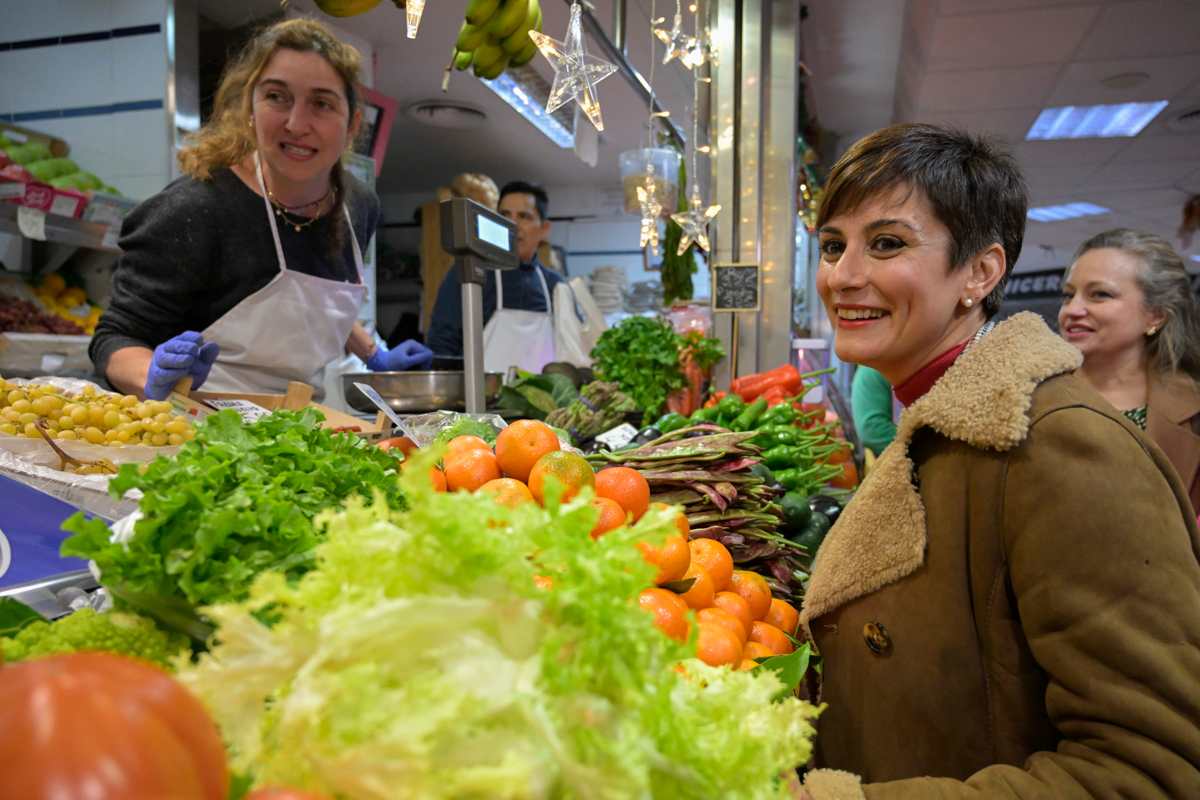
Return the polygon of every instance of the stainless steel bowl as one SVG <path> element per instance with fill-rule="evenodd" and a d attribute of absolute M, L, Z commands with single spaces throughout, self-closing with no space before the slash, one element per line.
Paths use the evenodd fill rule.
<path fill-rule="evenodd" d="M 372 386 L 395 411 L 403 413 L 425 412 L 443 409 L 460 410 L 465 407 L 465 393 L 463 371 L 398 371 L 343 374 L 343 389 L 345 398 L 352 408 L 369 414 L 377 410 L 367 397 L 352 384 L 357 382 Z M 485 401 L 491 403 L 497 399 L 502 385 L 502 375 L 498 373 L 486 373 L 484 383 Z"/>

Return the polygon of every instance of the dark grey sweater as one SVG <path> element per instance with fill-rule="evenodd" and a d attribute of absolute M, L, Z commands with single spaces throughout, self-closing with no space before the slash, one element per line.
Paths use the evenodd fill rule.
<path fill-rule="evenodd" d="M 112 299 L 93 336 L 88 352 L 99 374 L 104 376 L 113 351 L 130 346 L 153 347 L 186 330 L 202 331 L 247 297 L 265 286 L 278 272 L 278 262 L 263 200 L 228 169 L 220 169 L 206 182 L 183 176 L 133 210 L 123 222 L 119 244 L 123 251 L 114 273 Z M 297 232 L 277 219 L 280 237 L 288 269 L 325 278 L 358 282 L 349 235 L 344 231 L 345 244 L 341 258 L 331 257 L 329 239 L 335 224 L 344 226 L 345 218 L 339 209 Z M 347 203 L 360 246 L 365 248 L 380 219 L 379 200 L 363 183 L 346 174 Z M 277 331 L 279 335 L 303 334 L 298 331 Z M 271 320 L 264 320 L 264 333 L 270 330 Z"/>

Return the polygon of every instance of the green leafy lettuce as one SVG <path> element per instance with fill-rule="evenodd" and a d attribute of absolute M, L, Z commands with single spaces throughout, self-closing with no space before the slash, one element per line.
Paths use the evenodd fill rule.
<path fill-rule="evenodd" d="M 259 576 L 245 601 L 205 609 L 218 626 L 209 652 L 180 670 L 179 679 L 207 703 L 231 747 L 233 769 L 254 772 L 256 785 L 288 785 L 346 798 L 547 798 L 556 797 L 787 798 L 783 775 L 808 758 L 816 708 L 793 697 L 773 701 L 783 685 L 774 672 L 713 669 L 689 657 L 695 649 L 662 636 L 635 599 L 654 574 L 633 545 L 638 540 L 661 542 L 673 528 L 672 511 L 650 511 L 636 524 L 593 541 L 588 537 L 596 516 L 586 493 L 564 506 L 503 508 L 486 495 L 436 494 L 421 482 L 438 453 L 431 447 L 401 479 L 410 507 L 399 514 L 357 501 L 321 518 L 328 528 L 314 568 L 296 582 L 277 572 Z M 534 576 L 550 577 L 552 588 L 537 588 Z M 269 607 L 271 623 L 259 619 Z M 673 669 L 683 659 L 685 675 Z"/>
<path fill-rule="evenodd" d="M 183 446 L 173 458 L 158 458 L 142 470 L 141 465 L 124 464 L 109 486 L 114 497 L 136 488 L 144 494 L 138 506 L 142 515 L 128 543 L 112 543 L 105 522 L 76 514 L 63 525 L 74 534 L 63 542 L 61 553 L 95 560 L 104 582 L 131 597 L 147 598 L 165 609 L 179 605 L 196 606 L 244 598 L 255 575 L 270 569 L 294 579 L 312 567 L 314 550 L 324 533 L 312 520 L 320 510 L 338 506 L 351 495 L 374 497 L 393 509 L 402 506 L 397 459 L 350 434 L 335 434 L 319 426 L 323 417 L 313 409 L 296 412 L 276 412 L 248 426 L 232 410 L 213 414 L 197 426 L 195 439 Z"/>

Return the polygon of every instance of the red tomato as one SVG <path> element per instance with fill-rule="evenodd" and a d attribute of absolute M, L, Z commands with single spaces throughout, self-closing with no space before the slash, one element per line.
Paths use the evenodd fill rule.
<path fill-rule="evenodd" d="M 243 800 L 331 800 L 327 795 L 287 788 L 270 787 L 255 790 L 247 795 Z"/>
<path fill-rule="evenodd" d="M 0 727 L 0 764 L 4 764 L 3 796 L 33 800 L 65 797 L 101 800 L 160 797 L 175 800 L 227 800 L 229 780 L 224 747 L 217 728 L 198 700 L 166 673 L 148 663 L 107 653 L 75 653 L 31 660 L 0 668 L 0 708 L 4 709 L 4 723 Z"/>
<path fill-rule="evenodd" d="M 416 444 L 409 438 L 405 436 L 399 436 L 382 440 L 376 445 L 380 449 L 386 451 L 393 449 L 397 449 L 405 456 L 417 448 Z"/>

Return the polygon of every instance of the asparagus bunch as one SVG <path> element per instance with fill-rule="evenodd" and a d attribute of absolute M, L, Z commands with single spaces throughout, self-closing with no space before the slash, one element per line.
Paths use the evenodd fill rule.
<path fill-rule="evenodd" d="M 617 382 L 594 381 L 581 389 L 579 398 L 564 407 L 553 410 L 546 417 L 546 424 L 568 431 L 577 444 L 592 438 L 622 423 L 626 414 L 637 410 L 636 404 L 626 395 L 620 391 Z"/>

